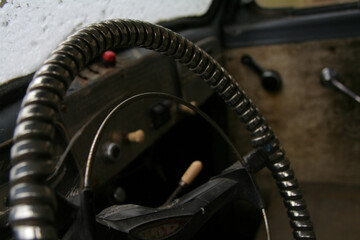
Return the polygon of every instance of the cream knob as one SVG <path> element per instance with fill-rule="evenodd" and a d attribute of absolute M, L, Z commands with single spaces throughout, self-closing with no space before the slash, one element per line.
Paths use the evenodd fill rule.
<path fill-rule="evenodd" d="M 184 105 L 180 105 L 180 111 L 181 111 L 185 113 L 190 115 L 194 115 L 195 113 L 193 110 L 188 107 Z M 190 104 L 194 106 L 197 106 L 197 103 L 195 101 L 191 101 Z"/>
<path fill-rule="evenodd" d="M 141 143 L 145 141 L 145 134 L 143 130 L 141 129 L 134 131 L 127 134 L 127 138 L 129 142 L 136 143 Z"/>
<path fill-rule="evenodd" d="M 202 169 L 203 165 L 202 166 L 202 162 L 197 160 L 192 163 L 183 175 L 181 179 L 181 181 L 189 185 L 195 179 Z"/>

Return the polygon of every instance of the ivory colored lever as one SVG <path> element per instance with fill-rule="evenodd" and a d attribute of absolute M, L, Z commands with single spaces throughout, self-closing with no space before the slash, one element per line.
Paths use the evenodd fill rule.
<path fill-rule="evenodd" d="M 134 143 L 141 143 L 145 141 L 145 134 L 143 130 L 142 129 L 138 129 L 140 130 L 137 130 L 133 132 L 128 133 L 127 136 L 126 135 L 128 141 Z"/>
<path fill-rule="evenodd" d="M 184 105 L 180 105 L 179 108 L 181 112 L 191 115 L 194 115 L 195 113 L 193 110 L 188 107 Z M 189 102 L 192 104 L 190 105 L 197 106 L 197 103 L 194 101 Z"/>
<path fill-rule="evenodd" d="M 192 163 L 183 175 L 179 184 L 181 184 L 181 182 L 183 182 L 188 185 L 191 184 L 194 179 L 195 179 L 202 169 L 202 162 L 197 160 L 197 161 L 192 162 Z"/>
<path fill-rule="evenodd" d="M 181 192 L 190 184 L 191 184 L 194 179 L 195 179 L 202 169 L 203 164 L 202 163 L 202 162 L 197 160 L 197 161 L 192 162 L 192 163 L 188 168 L 181 178 L 181 179 L 178 186 L 175 190 L 163 205 L 163 206 L 166 205 L 171 202 L 177 197 L 178 197 Z"/>

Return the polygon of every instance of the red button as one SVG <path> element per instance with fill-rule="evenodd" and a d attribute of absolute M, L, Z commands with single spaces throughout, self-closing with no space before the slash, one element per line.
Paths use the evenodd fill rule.
<path fill-rule="evenodd" d="M 107 63 L 112 65 L 115 64 L 116 60 L 116 56 L 115 52 L 111 51 L 105 51 L 102 56 L 103 61 L 105 61 Z"/>

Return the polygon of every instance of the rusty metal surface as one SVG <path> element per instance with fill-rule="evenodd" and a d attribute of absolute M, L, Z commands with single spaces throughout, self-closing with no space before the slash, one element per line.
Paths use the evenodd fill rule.
<path fill-rule="evenodd" d="M 360 185 L 360 105 L 340 93 L 322 87 L 319 82 L 320 71 L 325 67 L 331 67 L 337 69 L 341 76 L 342 82 L 355 92 L 360 94 L 360 70 L 358 66 L 360 62 L 360 39 L 342 39 L 288 44 L 245 48 L 228 50 L 225 55 L 227 69 L 245 90 L 259 108 L 274 130 L 286 151 L 300 181 L 309 181 L 351 184 Z M 283 88 L 281 92 L 274 94 L 266 92 L 261 86 L 257 75 L 241 64 L 240 59 L 243 54 L 249 54 L 266 68 L 278 71 L 283 79 Z M 233 114 L 229 113 L 230 117 L 230 131 L 240 149 L 245 152 L 249 149 L 246 144 L 248 137 Z"/>

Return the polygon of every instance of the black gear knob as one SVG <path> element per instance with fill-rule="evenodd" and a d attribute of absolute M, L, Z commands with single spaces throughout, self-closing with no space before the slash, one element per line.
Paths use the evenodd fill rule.
<path fill-rule="evenodd" d="M 247 55 L 243 55 L 241 59 L 242 64 L 247 66 L 251 68 L 253 71 L 259 75 L 261 82 L 262 85 L 264 89 L 270 92 L 277 92 L 281 90 L 282 86 L 282 81 L 281 77 L 279 73 L 273 70 L 267 70 L 261 67 L 251 56 Z"/>

